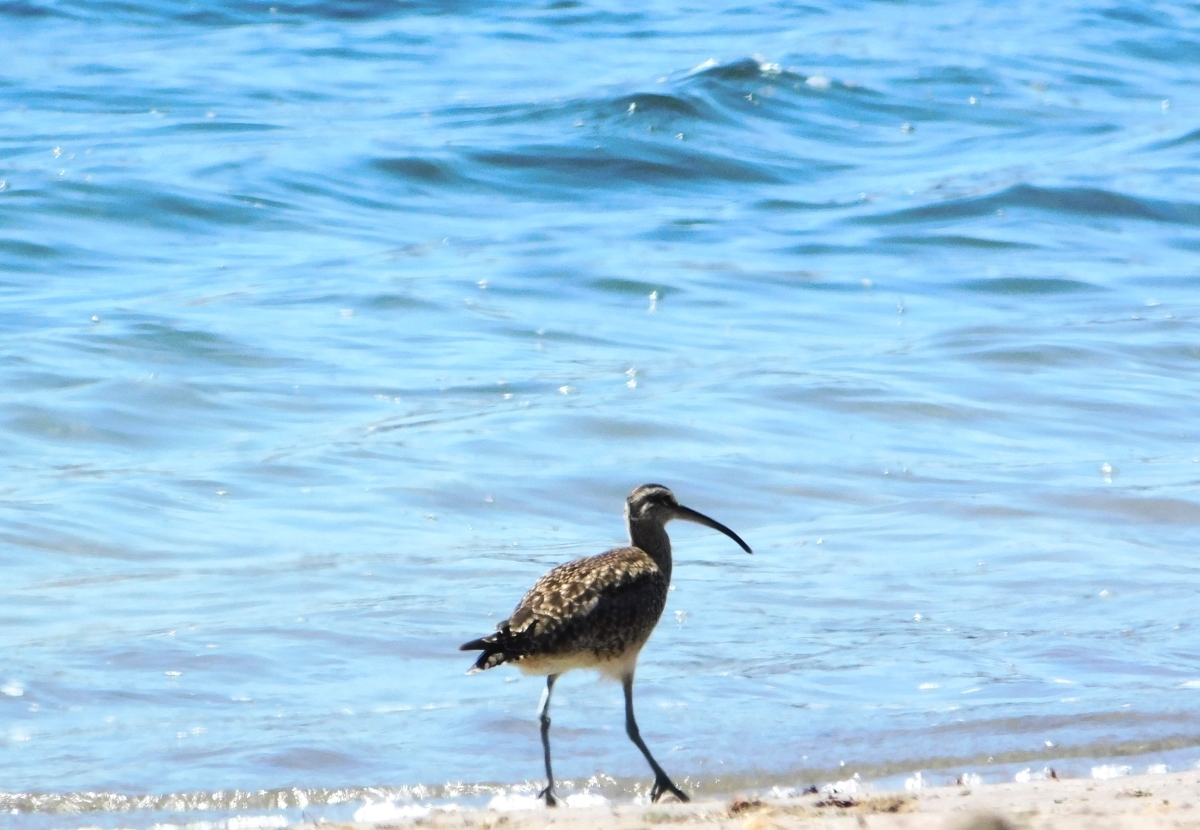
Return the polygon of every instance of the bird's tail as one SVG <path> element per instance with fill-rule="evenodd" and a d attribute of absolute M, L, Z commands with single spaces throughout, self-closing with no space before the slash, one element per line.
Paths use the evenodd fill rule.
<path fill-rule="evenodd" d="M 467 673 L 472 674 L 489 669 L 508 661 L 509 657 L 503 650 L 503 646 L 501 642 L 501 634 L 499 633 L 473 640 L 460 646 L 460 651 L 472 651 L 479 650 L 483 652 L 472 667 Z"/>

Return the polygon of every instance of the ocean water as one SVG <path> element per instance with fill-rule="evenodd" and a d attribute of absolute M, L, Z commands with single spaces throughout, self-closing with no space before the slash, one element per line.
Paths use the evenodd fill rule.
<path fill-rule="evenodd" d="M 542 682 L 505 668 L 470 677 L 458 643 L 488 633 L 545 569 L 623 542 L 622 500 L 634 485 L 656 481 L 745 537 L 755 555 L 696 525 L 674 525 L 674 593 L 639 666 L 637 698 L 643 736 L 683 787 L 708 794 L 849 778 L 891 786 L 917 770 L 934 783 L 968 772 L 996 781 L 1052 766 L 1066 776 L 1200 761 L 1200 104 L 1200 6 L 1194 3 L 772 2 L 185 2 L 181 0 L 18 0 L 0 5 L 0 823 L 21 827 L 252 827 L 518 798 L 542 786 L 536 712 Z M 563 792 L 623 799 L 644 796 L 651 777 L 623 730 L 620 688 L 577 672 L 557 686 L 552 737 Z"/>

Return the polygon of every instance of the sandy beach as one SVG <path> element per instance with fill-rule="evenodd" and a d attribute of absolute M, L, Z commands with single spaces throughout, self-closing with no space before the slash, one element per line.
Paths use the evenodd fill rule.
<path fill-rule="evenodd" d="M 615 804 L 557 809 L 448 811 L 433 810 L 424 814 L 396 815 L 380 821 L 345 825 L 360 830 L 409 827 L 446 828 L 484 828 L 494 830 L 545 830 L 549 828 L 584 828 L 588 830 L 639 830 L 676 825 L 727 830 L 786 830 L 871 828 L 878 830 L 1146 830 L 1161 828 L 1200 828 L 1200 770 L 1188 772 L 1130 776 L 1106 780 L 1081 779 L 1046 779 L 1031 782 L 921 788 L 913 792 L 874 791 L 868 786 L 854 794 L 810 793 L 790 798 L 733 797 L 685 804 Z"/>

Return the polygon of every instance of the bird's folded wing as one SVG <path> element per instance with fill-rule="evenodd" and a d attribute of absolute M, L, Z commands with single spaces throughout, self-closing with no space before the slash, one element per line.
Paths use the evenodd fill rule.
<path fill-rule="evenodd" d="M 562 639 L 574 640 L 588 632 L 611 631 L 633 625 L 643 616 L 653 616 L 646 621 L 651 629 L 661 610 L 661 603 L 652 599 L 666 589 L 657 583 L 665 581 L 665 576 L 649 556 L 638 548 L 619 548 L 600 555 L 567 563 L 554 569 L 539 579 L 518 605 L 504 627 L 513 644 L 521 643 L 528 652 L 554 651 L 567 644 Z"/>

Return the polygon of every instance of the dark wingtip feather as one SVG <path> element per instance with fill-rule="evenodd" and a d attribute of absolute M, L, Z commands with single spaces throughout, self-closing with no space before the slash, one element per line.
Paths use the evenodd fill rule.
<path fill-rule="evenodd" d="M 507 662 L 508 656 L 502 651 L 497 650 L 493 651 L 486 651 L 481 654 L 469 673 L 484 671 Z"/>
<path fill-rule="evenodd" d="M 472 674 L 487 670 L 503 663 L 507 661 L 507 656 L 504 652 L 497 650 L 492 647 L 480 654 L 473 666 L 465 674 Z"/>
<path fill-rule="evenodd" d="M 502 650 L 502 646 L 498 642 L 499 636 L 494 634 L 489 636 L 473 640 L 460 646 L 460 651 L 482 651 L 474 665 L 466 674 L 472 674 L 492 668 L 507 661 L 508 657 Z"/>

